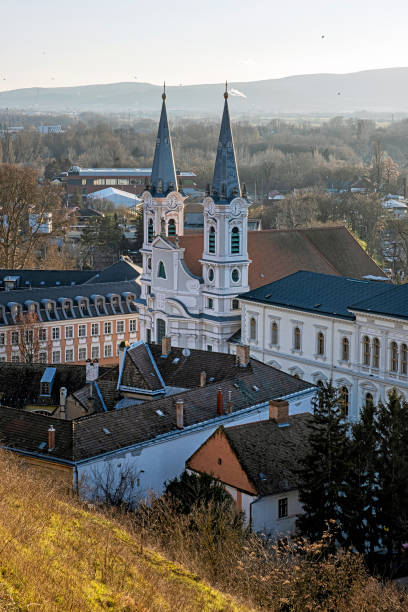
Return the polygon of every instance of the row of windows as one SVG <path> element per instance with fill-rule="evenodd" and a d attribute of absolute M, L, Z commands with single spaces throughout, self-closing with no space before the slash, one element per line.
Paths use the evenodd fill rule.
<path fill-rule="evenodd" d="M 238 282 L 240 278 L 240 274 L 238 268 L 234 268 L 231 272 L 231 279 L 233 283 L 238 283 Z M 208 268 L 207 278 L 211 284 L 214 280 L 214 272 L 213 268 Z"/>
<path fill-rule="evenodd" d="M 176 236 L 176 223 L 174 219 L 169 219 L 167 226 L 167 235 L 170 236 Z M 149 219 L 148 226 L 148 243 L 152 243 L 154 236 L 154 226 L 153 219 Z"/>
<path fill-rule="evenodd" d="M 65 363 L 77 361 L 85 361 L 88 357 L 88 348 L 85 346 L 80 346 L 77 350 L 77 359 L 75 359 L 75 352 L 74 348 L 69 347 L 65 349 Z M 61 359 L 62 353 L 60 349 L 54 349 L 49 356 L 48 351 L 38 351 L 38 358 L 34 360 L 44 364 L 51 362 L 52 363 L 62 363 Z M 100 359 L 102 354 L 104 358 L 109 358 L 113 357 L 113 344 L 105 344 L 103 347 L 103 351 L 101 354 L 101 349 L 99 345 L 95 343 L 91 348 L 89 357 L 93 359 Z M 20 354 L 14 352 L 11 356 L 11 363 L 19 363 L 21 360 Z M 0 359 L 1 363 L 6 361 L 6 356 L 1 354 Z M 116 357 L 119 353 L 119 343 L 116 350 Z"/>
<path fill-rule="evenodd" d="M 63 332 L 66 339 L 73 339 L 75 332 L 73 324 L 62 327 L 52 327 L 50 332 L 52 340 L 60 340 Z M 103 322 L 103 331 L 104 335 L 111 335 L 113 332 L 113 321 Z M 11 344 L 15 345 L 19 344 L 20 338 L 20 332 L 16 330 L 11 332 L 10 336 Z M 46 341 L 48 332 L 46 327 L 40 327 L 38 330 L 38 341 Z M 34 330 L 24 330 L 24 340 L 26 343 L 34 341 Z M 116 334 L 125 333 L 125 320 L 116 321 Z M 87 337 L 87 324 L 78 324 L 78 337 Z M 99 336 L 100 328 L 100 323 L 91 323 L 91 336 Z M 129 319 L 128 332 L 137 332 L 137 319 Z M 0 346 L 6 345 L 6 332 L 0 332 Z"/>
<path fill-rule="evenodd" d="M 94 185 L 140 185 L 145 184 L 145 178 L 99 178 L 92 181 Z M 86 183 L 86 179 L 82 179 L 82 184 L 85 185 Z"/>
<path fill-rule="evenodd" d="M 233 227 L 231 232 L 230 243 L 230 250 L 231 254 L 240 254 L 240 232 L 238 227 Z M 209 230 L 208 241 L 208 249 L 209 253 L 216 253 L 216 231 L 214 226 L 210 226 Z"/>
<path fill-rule="evenodd" d="M 236 310 L 239 309 L 239 300 L 235 298 L 231 301 L 231 308 L 232 310 Z M 208 298 L 207 301 L 207 308 L 211 310 L 214 309 L 214 302 L 213 298 Z"/>

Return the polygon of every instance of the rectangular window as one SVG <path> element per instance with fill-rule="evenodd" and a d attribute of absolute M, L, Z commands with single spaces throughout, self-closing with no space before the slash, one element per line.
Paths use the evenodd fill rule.
<path fill-rule="evenodd" d="M 79 347 L 78 352 L 78 359 L 79 361 L 83 361 L 87 359 L 87 348 L 85 347 Z"/>
<path fill-rule="evenodd" d="M 60 328 L 58 327 L 53 327 L 52 330 L 52 339 L 55 340 L 60 340 Z"/>
<path fill-rule="evenodd" d="M 112 323 L 110 322 L 105 322 L 104 325 L 104 334 L 107 335 L 111 335 L 112 333 Z"/>
<path fill-rule="evenodd" d="M 212 298 L 208 298 L 207 304 L 207 308 L 209 309 L 213 309 L 214 307 L 214 303 Z"/>
<path fill-rule="evenodd" d="M 95 184 L 93 185 L 105 185 L 105 180 L 104 178 L 100 178 L 98 179 L 94 179 L 93 183 Z"/>
<path fill-rule="evenodd" d="M 123 320 L 121 321 L 117 321 L 116 325 L 116 329 L 117 333 L 124 333 L 125 329 L 124 321 Z"/>
<path fill-rule="evenodd" d="M 0 355 L 0 362 L 5 362 L 6 360 L 6 356 L 4 355 Z"/>
<path fill-rule="evenodd" d="M 94 359 L 99 359 L 99 345 L 93 345 L 91 349 L 91 358 Z"/>
<path fill-rule="evenodd" d="M 113 356 L 112 345 L 110 344 L 104 346 L 104 357 L 107 358 L 108 358 Z"/>
<path fill-rule="evenodd" d="M 12 331 L 11 334 L 11 344 L 14 345 L 18 345 L 19 341 L 19 332 L 17 331 Z"/>
<path fill-rule="evenodd" d="M 120 178 L 118 179 L 117 180 L 117 184 L 120 185 L 129 185 L 129 179 L 127 178 Z"/>
<path fill-rule="evenodd" d="M 61 361 L 61 354 L 59 350 L 55 351 L 52 351 L 52 363 L 60 363 Z"/>
<path fill-rule="evenodd" d="M 278 516 L 279 518 L 283 518 L 288 516 L 288 498 L 282 498 L 278 500 Z"/>
<path fill-rule="evenodd" d="M 78 326 L 78 337 L 86 337 L 86 324 L 81 324 L 79 325 Z"/>
<path fill-rule="evenodd" d="M 0 334 L 0 345 L 5 345 L 5 334 L 6 333 L 2 332 Z"/>
<path fill-rule="evenodd" d="M 13 354 L 11 357 L 11 362 L 14 363 L 19 363 L 20 359 L 18 354 Z"/>
<path fill-rule="evenodd" d="M 99 324 L 97 323 L 92 323 L 91 326 L 91 335 L 94 336 L 99 336 Z"/>
<path fill-rule="evenodd" d="M 207 350 L 208 352 L 212 352 L 213 348 L 212 345 L 207 345 Z"/>
<path fill-rule="evenodd" d="M 34 333 L 33 330 L 26 330 L 24 333 L 24 340 L 26 344 L 31 345 L 33 344 Z"/>
<path fill-rule="evenodd" d="M 73 337 L 73 326 L 66 326 L 65 329 L 65 338 L 68 339 L 72 339 Z"/>
<path fill-rule="evenodd" d="M 39 341 L 46 341 L 47 339 L 47 329 L 45 328 L 40 328 L 38 331 L 38 337 Z"/>
<path fill-rule="evenodd" d="M 108 185 L 117 185 L 117 179 L 115 178 L 108 178 L 106 179 L 105 180 L 105 184 Z"/>
<path fill-rule="evenodd" d="M 68 348 L 65 352 L 65 361 L 68 362 L 72 362 L 74 359 L 74 351 L 72 348 Z"/>
<path fill-rule="evenodd" d="M 137 330 L 137 320 L 135 319 L 131 319 L 133 320 L 129 320 L 129 332 L 136 332 Z"/>
<path fill-rule="evenodd" d="M 38 359 L 39 363 L 43 364 L 47 363 L 47 353 L 42 351 L 43 352 L 39 352 L 39 354 Z"/>

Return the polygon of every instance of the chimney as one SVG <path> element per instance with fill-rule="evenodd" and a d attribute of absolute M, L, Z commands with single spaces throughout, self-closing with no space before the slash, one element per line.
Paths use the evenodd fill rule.
<path fill-rule="evenodd" d="M 206 371 L 202 371 L 200 374 L 200 387 L 202 387 L 206 386 L 207 376 L 207 375 Z"/>
<path fill-rule="evenodd" d="M 55 448 L 55 429 L 52 424 L 48 429 L 48 450 L 49 452 L 54 450 Z"/>
<path fill-rule="evenodd" d="M 231 414 L 232 412 L 232 402 L 231 395 L 232 397 L 232 392 L 230 389 L 228 392 L 228 400 L 226 404 L 226 412 L 227 414 Z"/>
<path fill-rule="evenodd" d="M 67 418 L 66 417 L 66 406 L 67 392 L 67 388 L 65 387 L 61 387 L 60 390 L 60 417 L 63 419 Z"/>
<path fill-rule="evenodd" d="M 176 410 L 177 428 L 181 430 L 182 429 L 184 428 L 184 401 L 180 399 L 178 399 L 176 403 Z"/>
<path fill-rule="evenodd" d="M 282 400 L 269 400 L 269 420 L 278 420 L 283 419 L 288 417 L 289 409 L 289 405 L 288 401 Z"/>
<path fill-rule="evenodd" d="M 250 349 L 248 345 L 237 345 L 236 350 L 237 364 L 241 367 L 246 367 L 249 365 L 250 353 Z"/>
<path fill-rule="evenodd" d="M 119 346 L 119 369 L 122 365 L 122 364 L 126 351 L 126 350 L 129 346 L 129 343 L 126 341 L 121 341 L 120 345 Z"/>
<path fill-rule="evenodd" d="M 163 357 L 167 357 L 170 354 L 171 350 L 171 337 L 165 336 L 162 339 L 162 352 L 161 356 Z"/>
<path fill-rule="evenodd" d="M 86 362 L 86 383 L 90 383 L 94 381 L 98 378 L 99 374 L 99 366 L 98 359 L 92 360 L 88 359 Z"/>
<path fill-rule="evenodd" d="M 223 395 L 222 390 L 223 389 L 219 388 L 217 394 L 217 415 L 221 416 L 222 414 L 223 416 Z"/>

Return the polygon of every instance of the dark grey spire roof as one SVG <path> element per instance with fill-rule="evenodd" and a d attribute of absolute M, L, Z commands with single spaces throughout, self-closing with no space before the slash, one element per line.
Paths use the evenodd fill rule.
<path fill-rule="evenodd" d="M 228 106 L 228 93 L 227 90 L 224 94 L 225 101 L 220 131 L 212 187 L 212 197 L 216 200 L 230 202 L 233 198 L 241 195 L 241 191 L 237 167 Z"/>
<path fill-rule="evenodd" d="M 177 180 L 170 132 L 167 115 L 166 104 L 166 94 L 162 93 L 163 100 L 153 163 L 151 177 L 152 191 L 160 196 L 160 193 L 165 194 L 173 190 L 177 190 Z"/>

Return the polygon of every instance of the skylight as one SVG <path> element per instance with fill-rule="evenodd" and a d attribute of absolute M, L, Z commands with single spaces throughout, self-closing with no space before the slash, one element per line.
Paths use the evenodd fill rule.
<path fill-rule="evenodd" d="M 156 413 L 160 416 L 164 416 L 164 413 L 159 409 L 155 411 L 157 412 Z"/>
<path fill-rule="evenodd" d="M 47 445 L 47 443 L 45 442 L 41 442 L 38 447 L 40 450 L 44 449 Z"/>
<path fill-rule="evenodd" d="M 267 476 L 264 473 L 260 472 L 259 474 L 259 478 L 260 477 L 262 481 L 266 481 L 267 480 Z"/>
<path fill-rule="evenodd" d="M 104 427 L 103 430 L 103 431 L 106 435 L 110 435 L 111 433 L 112 432 L 108 429 Z"/>
<path fill-rule="evenodd" d="M 259 391 L 259 387 L 256 385 L 254 385 L 253 384 L 252 389 L 257 392 Z"/>
<path fill-rule="evenodd" d="M 177 357 L 173 359 L 173 363 L 176 364 L 181 360 L 179 359 L 181 358 Z"/>

